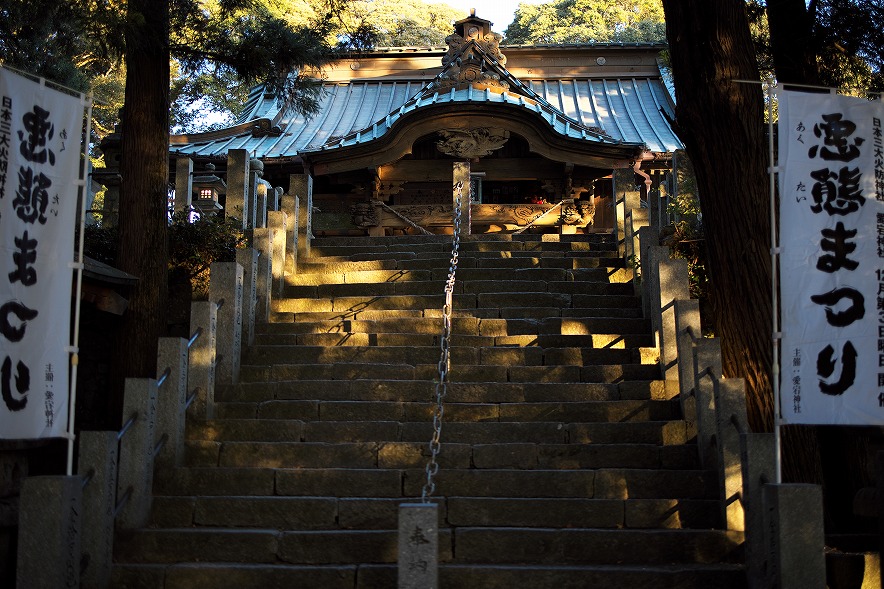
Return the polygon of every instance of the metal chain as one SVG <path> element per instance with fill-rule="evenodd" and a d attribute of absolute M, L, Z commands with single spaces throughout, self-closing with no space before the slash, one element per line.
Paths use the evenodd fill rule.
<path fill-rule="evenodd" d="M 442 311 L 443 327 L 440 344 L 441 350 L 441 357 L 438 365 L 439 375 L 435 389 L 435 398 L 436 404 L 433 416 L 433 435 L 429 444 L 430 458 L 426 466 L 426 482 L 422 491 L 422 502 L 428 503 L 435 490 L 435 484 L 434 479 L 439 470 L 437 459 L 441 449 L 441 433 L 444 411 L 444 400 L 447 393 L 448 377 L 450 369 L 450 348 L 452 299 L 459 254 L 461 218 L 461 203 L 463 196 L 463 182 L 459 182 L 454 185 L 456 193 L 454 205 L 453 238 L 450 267 L 444 291 L 445 301 Z"/>

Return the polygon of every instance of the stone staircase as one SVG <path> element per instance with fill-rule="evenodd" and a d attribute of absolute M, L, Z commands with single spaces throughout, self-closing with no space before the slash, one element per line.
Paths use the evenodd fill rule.
<path fill-rule="evenodd" d="M 696 446 L 686 442 L 677 399 L 660 377 L 649 327 L 624 264 L 602 236 L 525 236 L 472 236 L 462 241 L 454 299 L 451 379 L 445 409 L 436 500 L 440 507 L 440 584 L 443 589 L 584 588 L 745 588 L 741 533 L 721 531 L 715 474 L 699 469 Z M 314 241 L 314 256 L 289 278 L 284 298 L 274 301 L 272 323 L 260 326 L 255 345 L 244 355 L 241 383 L 218 391 L 215 420 L 188 424 L 187 467 L 157 474 L 152 525 L 117 535 L 113 586 L 159 589 L 246 588 L 382 589 L 396 587 L 398 503 L 420 497 L 424 483 L 440 351 L 442 293 L 449 266 L 450 236 L 392 238 L 327 238 Z"/>

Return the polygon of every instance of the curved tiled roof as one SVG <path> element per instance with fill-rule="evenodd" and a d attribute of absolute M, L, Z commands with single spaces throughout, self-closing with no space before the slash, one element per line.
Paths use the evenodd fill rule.
<path fill-rule="evenodd" d="M 507 90 L 481 90 L 473 86 L 436 90 L 442 73 L 432 80 L 357 80 L 323 84 L 316 116 L 308 117 L 284 108 L 276 96 L 265 92 L 260 86 L 252 90 L 237 125 L 223 131 L 173 137 L 172 151 L 195 157 L 221 157 L 231 149 L 244 149 L 261 159 L 287 159 L 311 152 L 324 151 L 356 145 L 383 137 L 397 120 L 424 107 L 448 104 L 490 104 L 512 109 L 523 109 L 526 115 L 541 117 L 555 134 L 597 145 L 637 144 L 657 153 L 671 152 L 681 147 L 667 120 L 673 117 L 673 102 L 660 77 L 584 77 L 518 80 L 500 63 L 477 47 L 490 72 L 495 72 Z"/>

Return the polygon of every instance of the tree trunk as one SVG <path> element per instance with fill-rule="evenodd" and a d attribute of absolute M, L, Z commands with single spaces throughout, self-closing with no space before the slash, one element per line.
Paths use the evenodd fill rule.
<path fill-rule="evenodd" d="M 754 430 L 771 430 L 773 423 L 773 403 L 771 383 L 772 349 L 772 325 L 769 199 L 762 91 L 760 84 L 743 84 L 736 80 L 759 80 L 759 75 L 743 0 L 663 0 L 676 94 L 676 125 L 696 170 L 708 252 L 712 308 L 717 333 L 722 339 L 723 370 L 726 376 L 747 378 L 749 420 Z"/>
<path fill-rule="evenodd" d="M 696 172 L 707 245 L 712 309 L 717 334 L 721 339 L 724 376 L 746 378 L 749 426 L 755 431 L 771 431 L 774 423 L 774 402 L 772 390 L 772 325 L 769 192 L 767 145 L 764 128 L 762 87 L 758 84 L 737 82 L 759 80 L 759 73 L 743 0 L 663 0 L 676 94 L 676 129 L 686 146 Z M 789 442 L 783 455 L 790 479 L 821 482 L 816 436 L 806 427 L 801 431 L 784 432 Z"/>
<path fill-rule="evenodd" d="M 128 4 L 128 23 L 126 43 L 126 64 L 127 68 L 124 111 L 122 120 L 121 185 L 119 222 L 120 246 L 116 264 L 120 269 L 137 277 L 138 281 L 131 294 L 116 347 L 114 367 L 116 385 L 120 386 L 124 377 L 156 377 L 156 360 L 157 338 L 164 334 L 167 290 L 167 239 L 169 115 L 169 0 L 131 0 Z"/>
<path fill-rule="evenodd" d="M 771 47 L 777 81 L 781 83 L 797 83 L 819 85 L 819 74 L 815 60 L 816 44 L 813 38 L 813 20 L 806 7 L 805 0 L 768 0 L 766 9 L 770 31 Z"/>

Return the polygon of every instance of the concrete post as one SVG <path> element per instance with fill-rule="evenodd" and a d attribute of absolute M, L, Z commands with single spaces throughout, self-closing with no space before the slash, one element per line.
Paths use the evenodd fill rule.
<path fill-rule="evenodd" d="M 453 203 L 456 208 L 459 195 L 460 221 L 460 228 L 459 235 L 464 236 L 471 234 L 470 207 L 470 162 L 453 162 Z"/>
<path fill-rule="evenodd" d="M 290 216 L 294 216 L 295 220 L 292 225 L 295 230 L 292 239 L 287 246 L 288 251 L 297 252 L 297 259 L 304 260 L 310 256 L 310 248 L 312 236 L 312 190 L 313 184 L 312 177 L 306 174 L 294 174 L 290 177 L 290 184 L 288 194 L 283 196 L 283 205 L 282 210 Z"/>
<path fill-rule="evenodd" d="M 675 322 L 678 368 L 679 396 L 683 418 L 685 422 L 686 440 L 693 440 L 697 434 L 697 414 L 696 399 L 693 394 L 695 369 L 693 348 L 695 336 L 699 337 L 701 329 L 699 306 L 699 301 L 691 299 L 675 300 Z"/>
<path fill-rule="evenodd" d="M 242 329 L 241 342 L 246 348 L 254 345 L 256 315 L 255 310 L 256 298 L 257 272 L 259 252 L 252 248 L 237 249 L 236 256 L 236 261 L 243 269 L 243 276 L 244 290 L 242 316 Z"/>
<path fill-rule="evenodd" d="M 24 478 L 20 498 L 16 582 L 17 587 L 76 588 L 80 586 L 82 479 L 78 476 L 43 476 Z"/>
<path fill-rule="evenodd" d="M 720 342 L 716 339 L 703 338 L 698 341 L 693 349 L 696 372 L 694 379 L 694 394 L 696 399 L 697 417 L 697 440 L 701 463 L 706 470 L 712 470 L 718 468 L 717 453 L 713 444 L 713 438 L 716 434 L 717 428 L 713 390 L 715 381 L 721 378 L 721 367 Z"/>
<path fill-rule="evenodd" d="M 248 206 L 249 170 L 249 156 L 247 150 L 241 149 L 228 150 L 227 169 L 227 187 L 225 211 L 225 216 L 240 219 L 242 229 L 248 228 L 247 221 L 249 214 Z"/>
<path fill-rule="evenodd" d="M 256 293 L 255 314 L 257 322 L 265 322 L 269 321 L 271 305 L 272 265 L 274 240 L 273 229 L 256 229 L 253 235 L 253 244 L 255 249 L 259 254 L 256 267 Z"/>
<path fill-rule="evenodd" d="M 242 327 L 242 301 L 244 285 L 243 268 L 235 262 L 219 263 L 211 263 L 210 272 L 209 301 L 216 303 L 224 299 L 224 304 L 218 309 L 217 318 L 216 352 L 217 356 L 216 379 L 219 384 L 236 384 L 239 380 Z"/>
<path fill-rule="evenodd" d="M 91 477 L 88 483 L 83 487 L 82 506 L 82 519 L 87 523 L 82 530 L 82 554 L 88 557 L 88 564 L 81 577 L 81 584 L 84 589 L 105 589 L 109 586 L 112 564 L 114 529 L 114 514 L 116 498 L 118 454 L 117 432 L 107 431 L 82 431 L 79 437 L 79 447 L 78 468 L 80 477 Z"/>
<path fill-rule="evenodd" d="M 656 228 L 648 227 L 643 227 L 638 230 L 639 240 L 639 248 L 637 253 L 637 257 L 630 262 L 633 266 L 634 270 L 634 277 L 637 270 L 640 279 L 634 282 L 636 292 L 642 296 L 642 305 L 644 313 L 647 318 L 650 314 L 650 303 L 651 299 L 650 295 L 649 284 L 644 277 L 644 264 L 650 266 L 648 259 L 648 248 L 659 246 L 659 233 Z M 646 264 L 641 263 L 643 258 Z"/>
<path fill-rule="evenodd" d="M 715 382 L 714 398 L 717 420 L 717 441 L 719 465 L 719 484 L 723 519 L 728 530 L 745 531 L 744 506 L 742 500 L 743 489 L 740 435 L 748 431 L 748 425 L 745 401 L 745 381 L 741 379 L 722 379 Z"/>
<path fill-rule="evenodd" d="M 200 421 L 211 420 L 214 416 L 215 365 L 216 359 L 217 324 L 217 303 L 205 301 L 197 301 L 191 303 L 191 334 L 200 331 L 200 335 L 191 346 L 189 352 L 188 379 L 188 395 L 195 394 L 195 399 L 187 410 L 187 417 Z"/>
<path fill-rule="evenodd" d="M 193 171 L 193 160 L 189 158 L 176 158 L 176 175 L 175 188 L 174 213 L 184 213 L 190 211 L 192 203 Z"/>
<path fill-rule="evenodd" d="M 613 188 L 616 216 L 616 225 L 618 249 L 620 255 L 626 255 L 626 219 L 630 212 L 641 208 L 641 195 L 640 188 L 635 185 L 635 173 L 631 168 L 615 169 L 613 175 Z"/>
<path fill-rule="evenodd" d="M 743 505 L 745 517 L 745 546 L 748 589 L 768 589 L 767 579 L 770 565 L 767 547 L 763 491 L 765 483 L 776 479 L 776 446 L 774 434 L 764 433 L 760 434 L 746 433 L 740 435 L 743 490 Z"/>
<path fill-rule="evenodd" d="M 822 493 L 819 486 L 803 484 L 769 484 L 764 486 L 763 492 L 766 527 L 769 531 L 768 545 L 771 567 L 771 575 L 768 586 L 780 589 L 824 589 L 826 585 L 826 571 L 825 567 Z"/>
<path fill-rule="evenodd" d="M 159 437 L 166 435 L 167 439 L 156 460 L 162 471 L 166 471 L 183 464 L 185 432 L 185 415 L 188 375 L 188 357 L 187 340 L 180 338 L 160 338 L 158 345 L 157 370 L 158 380 L 168 367 L 171 371 L 158 391 L 157 420 Z"/>
<path fill-rule="evenodd" d="M 124 424 L 135 415 L 135 419 L 120 441 L 120 462 L 118 484 L 118 497 L 122 498 L 126 493 L 131 493 L 128 501 L 122 508 L 117 517 L 117 527 L 121 529 L 132 529 L 142 527 L 148 523 L 151 508 L 154 464 L 153 457 L 156 439 L 157 380 L 153 379 L 137 378 L 127 378 L 125 382 L 123 413 Z"/>
<path fill-rule="evenodd" d="M 648 295 L 647 306 L 644 310 L 645 316 L 650 318 L 652 331 L 655 338 L 655 343 L 658 348 L 662 343 L 660 330 L 662 322 L 660 303 L 661 299 L 660 280 L 660 266 L 664 260 L 669 260 L 669 248 L 651 245 L 643 252 L 642 263 L 642 284 Z M 643 306 L 647 302 L 643 299 Z"/>
<path fill-rule="evenodd" d="M 309 246 L 309 241 L 304 233 L 306 228 L 302 222 L 308 215 L 307 211 L 301 208 L 301 198 L 295 197 L 295 205 L 293 217 L 286 213 L 287 217 L 287 226 L 285 256 L 286 263 L 285 268 L 286 273 L 293 276 L 298 273 L 298 263 L 300 259 L 305 259 L 308 254 Z M 307 244 L 306 250 L 301 245 Z"/>
<path fill-rule="evenodd" d="M 438 589 L 438 505 L 434 503 L 404 503 L 399 505 L 398 557 L 398 589 Z"/>
<path fill-rule="evenodd" d="M 250 171 L 248 175 L 247 190 L 246 198 L 248 202 L 247 206 L 248 214 L 246 218 L 247 229 L 253 229 L 259 227 L 267 227 L 263 221 L 266 213 L 266 209 L 263 211 L 259 210 L 258 201 L 258 189 L 261 182 L 261 172 L 255 171 L 253 167 L 259 161 L 254 159 L 250 161 Z"/>
<path fill-rule="evenodd" d="M 659 343 L 660 358 L 661 366 L 665 380 L 677 381 L 679 377 L 677 362 L 677 339 L 675 301 L 680 300 L 690 300 L 688 267 L 685 260 L 672 259 L 668 256 L 659 263 L 659 275 L 660 297 L 657 302 L 660 310 Z"/>
<path fill-rule="evenodd" d="M 267 220 L 268 210 L 268 205 L 272 197 L 272 188 L 269 183 L 259 178 L 256 183 L 256 218 L 255 227 L 267 227 L 268 219 Z"/>
<path fill-rule="evenodd" d="M 272 273 L 272 294 L 276 296 L 281 296 L 285 282 L 285 272 L 286 242 L 288 227 L 288 219 L 286 213 L 282 212 L 272 212 L 268 214 L 268 222 L 267 227 L 274 231 L 273 236 L 273 250 L 271 259 Z"/>

